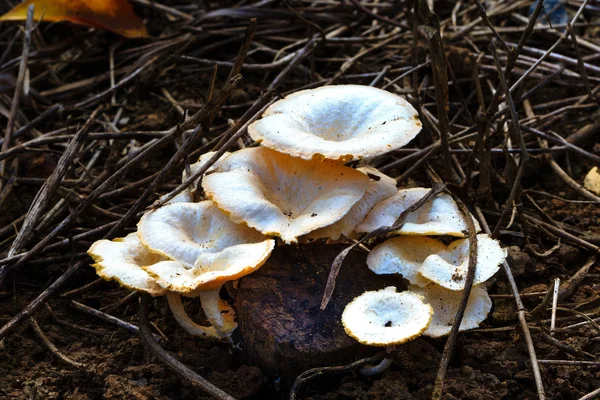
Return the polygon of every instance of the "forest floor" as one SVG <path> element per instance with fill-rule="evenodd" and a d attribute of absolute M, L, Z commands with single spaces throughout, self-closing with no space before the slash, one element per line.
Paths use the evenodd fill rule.
<path fill-rule="evenodd" d="M 0 282 L 0 399 L 171 399 L 210 398 L 205 392 L 166 367 L 147 348 L 134 330 L 138 324 L 138 296 L 116 284 L 98 280 L 85 250 L 118 225 L 117 237 L 134 230 L 140 212 L 179 184 L 185 159 L 173 166 L 145 199 L 141 195 L 183 142 L 177 135 L 144 158 L 136 156 L 206 104 L 212 86 L 217 93 L 226 83 L 245 37 L 250 40 L 241 79 L 221 107 L 212 111 L 188 158 L 194 163 L 199 155 L 223 145 L 226 132 L 254 106 L 267 104 L 263 95 L 284 96 L 297 90 L 333 84 L 369 84 L 406 97 L 418 110 L 425 129 L 406 147 L 368 162 L 398 180 L 398 187 L 431 186 L 435 174 L 449 182 L 448 162 L 456 174 L 456 184 L 449 185 L 478 218 L 485 217 L 492 230 L 499 223 L 498 239 L 508 248 L 511 277 L 501 270 L 487 284 L 494 308 L 480 328 L 458 334 L 443 387 L 443 399 L 538 399 L 543 388 L 547 399 L 600 399 L 600 263 L 600 209 L 597 196 L 582 187 L 585 175 L 600 159 L 600 3 L 590 0 L 548 1 L 571 20 L 580 9 L 570 36 L 565 20 L 543 11 L 537 24 L 530 24 L 531 1 L 484 1 L 488 16 L 481 20 L 477 2 L 434 1 L 433 15 L 426 12 L 426 1 L 319 1 L 257 2 L 160 0 L 131 2 L 152 36 L 147 39 L 126 39 L 108 32 L 65 23 L 42 23 L 32 32 L 25 78 L 17 78 L 24 47 L 22 22 L 0 24 L 0 126 L 16 121 L 12 134 L 0 153 L 0 267 L 9 272 Z M 191 337 L 172 319 L 163 297 L 152 300 L 149 315 L 164 348 L 197 373 L 237 399 L 288 399 L 291 386 L 249 361 L 241 347 L 214 344 Z M 380 376 L 364 377 L 352 370 L 311 379 L 295 393 L 298 399 L 430 399 L 446 339 L 420 338 L 395 348 L 392 367 Z M 15 238 L 46 180 L 54 174 L 82 126 L 87 132 L 59 185 L 43 203 L 43 211 L 14 256 Z M 569 291 L 559 299 L 555 331 L 550 335 L 550 308 L 531 316 L 558 279 Z M 524 331 L 510 282 L 514 278 L 528 329 Z M 129 323 L 129 330 L 100 318 L 95 310 Z M 185 304 L 189 315 L 199 315 L 199 303 L 191 300 Z M 512 96 L 498 96 L 505 73 Z M 10 112 L 16 90 L 26 86 L 15 111 Z M 72 362 L 61 361 L 47 344 L 51 343 Z M 515 195 L 505 219 L 499 218 L 513 191 Z M 246 134 L 230 150 L 252 144 Z M 101 185 L 121 171 L 125 173 L 105 188 Z M 453 140 L 446 148 L 439 140 L 445 133 Z M 8 2 L 1 2 L 0 14 L 9 10 Z M 35 325 L 46 335 L 47 343 L 34 330 Z M 518 122 L 510 114 L 513 105 Z"/>

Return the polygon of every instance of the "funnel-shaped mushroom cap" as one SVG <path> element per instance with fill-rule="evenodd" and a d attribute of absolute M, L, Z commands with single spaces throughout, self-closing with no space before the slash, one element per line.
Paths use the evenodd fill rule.
<path fill-rule="evenodd" d="M 461 239 L 452 243 L 446 248 L 436 254 L 432 254 L 426 258 L 419 271 L 422 276 L 450 290 L 463 290 L 464 288 L 468 269 L 469 253 L 469 243 L 468 239 Z M 499 242 L 491 238 L 486 234 L 479 234 L 477 237 L 477 260 L 474 284 L 478 284 L 487 280 L 495 274 L 506 257 L 506 250 L 501 248 Z"/>
<path fill-rule="evenodd" d="M 410 213 L 404 225 L 395 233 L 403 235 L 447 235 L 459 237 L 465 237 L 467 233 L 467 225 L 455 202 L 449 195 L 442 193 L 414 212 Z M 356 232 L 370 232 L 381 227 L 392 226 L 401 213 L 427 195 L 431 189 L 425 188 L 398 189 L 397 194 L 383 201 L 373 208 L 362 223 L 356 228 Z M 477 232 L 481 231 L 477 221 L 473 218 Z"/>
<path fill-rule="evenodd" d="M 397 293 L 395 287 L 388 287 L 378 291 L 368 291 L 357 297 L 347 305 L 342 315 L 342 320 L 346 333 L 361 343 L 374 346 L 385 346 L 404 343 L 421 335 L 427 328 L 432 318 L 432 307 L 423 302 L 423 297 L 412 292 L 408 291 Z"/>
<path fill-rule="evenodd" d="M 166 205 L 156 210 L 148 212 L 143 216 L 138 224 L 138 234 L 142 243 L 153 252 L 160 254 L 179 263 L 185 268 L 189 269 L 193 267 L 204 272 L 213 268 L 221 268 L 225 266 L 242 264 L 253 265 L 265 259 L 265 249 L 269 247 L 269 241 L 260 233 L 246 226 L 233 223 L 211 200 L 197 203 L 182 202 Z M 240 260 L 236 260 L 238 251 Z M 238 250 L 237 246 L 245 246 Z M 257 252 L 252 254 L 252 248 Z"/>
<path fill-rule="evenodd" d="M 244 149 L 233 153 L 220 163 L 215 172 L 205 177 L 202 184 L 207 196 L 229 215 L 232 221 L 246 224 L 267 235 L 278 235 L 287 243 L 296 241 L 297 237 L 340 220 L 364 194 L 369 182 L 369 177 L 355 170 L 329 161 L 304 160 L 262 147 Z"/>
<path fill-rule="evenodd" d="M 151 265 L 145 269 L 157 282 L 163 288 L 185 294 L 192 294 L 217 288 L 226 282 L 238 279 L 260 268 L 267 260 L 275 244 L 274 240 L 270 239 L 262 242 L 249 244 L 241 244 L 229 247 L 217 253 L 201 253 L 194 268 L 188 269 L 178 263 L 173 263 L 167 268 L 155 268 Z"/>
<path fill-rule="evenodd" d="M 94 243 L 87 252 L 93 258 L 96 263 L 92 265 L 96 270 L 97 274 L 104 279 L 109 280 L 115 280 L 123 286 L 131 289 L 138 290 L 157 296 L 164 294 L 164 289 L 159 286 L 153 278 L 151 278 L 143 268 L 147 266 L 156 266 L 158 270 L 167 267 L 172 267 L 177 263 L 167 260 L 163 257 L 157 254 L 152 253 L 142 245 L 136 233 L 132 233 L 123 238 L 117 238 L 112 241 L 106 240 L 100 240 Z"/>
<path fill-rule="evenodd" d="M 339 239 L 342 235 L 349 237 L 359 223 L 362 222 L 368 213 L 375 205 L 392 196 L 396 193 L 396 181 L 392 178 L 371 167 L 365 167 L 356 169 L 372 178 L 364 195 L 350 210 L 343 218 L 331 225 L 316 230 L 307 235 L 311 239 L 327 238 L 335 240 Z"/>
<path fill-rule="evenodd" d="M 424 286 L 431 282 L 419 275 L 419 271 L 424 261 L 431 255 L 444 251 L 446 247 L 443 243 L 427 237 L 419 236 L 399 236 L 387 240 L 374 247 L 367 257 L 367 265 L 373 272 L 379 275 L 388 274 L 400 274 L 412 284 L 420 286 Z"/>
<path fill-rule="evenodd" d="M 264 113 L 262 118 L 249 126 L 248 130 L 250 137 L 265 146 L 281 152 L 306 159 L 317 157 L 345 161 L 380 155 L 404 146 L 416 136 L 422 127 L 417 111 L 404 99 L 381 89 L 357 85 L 334 85 L 296 92 L 270 106 Z"/>
<path fill-rule="evenodd" d="M 423 288 L 410 285 L 409 289 L 423 296 L 425 302 L 429 304 L 433 309 L 433 318 L 429 327 L 422 335 L 432 337 L 440 337 L 449 334 L 455 317 L 458 310 L 463 291 L 455 291 L 446 289 L 434 283 L 431 283 Z M 478 285 L 472 287 L 471 292 L 459 330 L 464 331 L 478 327 L 480 323 L 485 320 L 492 307 L 492 302 L 484 286 Z"/>

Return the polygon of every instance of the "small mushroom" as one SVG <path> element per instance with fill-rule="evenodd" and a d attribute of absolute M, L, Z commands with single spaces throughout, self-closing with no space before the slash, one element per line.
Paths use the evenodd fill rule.
<path fill-rule="evenodd" d="M 388 240 L 376 246 L 370 253 L 367 259 L 367 264 L 370 269 L 377 274 L 387 274 L 398 273 L 415 285 L 422 287 L 433 281 L 439 285 L 451 290 L 463 290 L 465 284 L 468 267 L 469 251 L 468 239 L 461 239 L 453 242 L 447 247 L 441 242 L 430 238 L 419 236 L 400 236 Z M 478 234 L 477 239 L 477 261 L 474 284 L 478 284 L 487 280 L 497 272 L 500 264 L 506 257 L 506 250 L 502 249 L 498 241 L 491 239 L 487 234 Z"/>
<path fill-rule="evenodd" d="M 367 265 L 374 273 L 379 275 L 392 274 L 400 274 L 412 284 L 420 286 L 424 286 L 430 282 L 418 273 L 425 259 L 431 255 L 445 250 L 446 246 L 442 243 L 436 240 L 422 236 L 399 236 L 387 240 L 379 244 L 372 249 L 367 258 Z"/>
<path fill-rule="evenodd" d="M 269 247 L 265 237 L 257 231 L 246 226 L 234 223 L 212 201 L 204 201 L 198 203 L 182 202 L 166 205 L 158 209 L 144 214 L 138 224 L 138 234 L 142 243 L 153 252 L 178 262 L 188 269 L 194 268 L 199 269 L 210 268 L 211 263 L 224 261 L 225 257 L 230 257 L 238 251 L 235 247 L 242 244 L 245 248 L 256 249 L 256 256 L 252 257 L 251 251 L 244 251 L 244 255 L 248 264 L 254 264 L 256 259 L 264 259 L 264 250 Z"/>
<path fill-rule="evenodd" d="M 211 201 L 204 201 L 199 203 L 178 203 L 167 205 L 144 215 L 138 225 L 138 233 L 142 242 L 150 250 L 176 261 L 166 267 L 155 268 L 151 265 L 145 269 L 156 281 L 164 289 L 190 296 L 198 295 L 207 318 L 220 336 L 227 338 L 237 326 L 234 320 L 234 312 L 219 296 L 219 290 L 225 282 L 235 280 L 256 270 L 267 260 L 274 246 L 274 240 L 268 239 L 253 229 L 234 223 Z M 176 307 L 181 307 L 170 297 L 169 304 Z"/>
<path fill-rule="evenodd" d="M 432 281 L 447 289 L 454 290 L 464 290 L 465 283 L 468 270 L 469 254 L 469 243 L 468 239 L 460 239 L 452 243 L 446 248 L 438 252 L 427 257 L 419 270 L 419 274 L 430 281 Z M 499 269 L 499 265 L 503 262 L 507 255 L 506 250 L 500 247 L 500 243 L 486 234 L 480 234 L 476 236 L 477 242 L 477 262 L 475 275 L 473 284 L 478 284 L 486 281 L 494 275 Z"/>
<path fill-rule="evenodd" d="M 373 207 L 382 201 L 394 195 L 397 192 L 395 179 L 388 176 L 371 167 L 365 167 L 356 169 L 372 178 L 363 196 L 350 210 L 343 218 L 331 225 L 315 230 L 307 235 L 308 238 L 312 239 L 329 238 L 327 239 L 337 240 L 342 236 L 350 237 L 356 227 L 366 216 Z"/>
<path fill-rule="evenodd" d="M 423 296 L 425 302 L 429 304 L 433 309 L 433 318 L 428 328 L 424 331 L 423 335 L 430 337 L 441 337 L 449 334 L 461 300 L 463 292 L 447 289 L 434 283 L 432 283 L 422 288 L 414 285 L 409 286 L 409 290 Z M 464 331 L 478 327 L 480 323 L 484 321 L 491 310 L 492 302 L 484 286 L 475 284 L 472 288 L 459 331 Z"/>
<path fill-rule="evenodd" d="M 431 321 L 433 312 L 432 307 L 425 303 L 421 295 L 408 291 L 397 293 L 395 287 L 388 287 L 378 291 L 368 291 L 357 297 L 347 305 L 342 314 L 342 323 L 347 334 L 363 344 L 374 346 L 388 346 L 405 343 L 421 335 L 427 328 Z"/>
<path fill-rule="evenodd" d="M 303 90 L 290 95 L 272 105 L 266 110 L 261 119 L 251 124 L 248 128 L 249 135 L 263 146 L 304 159 L 320 158 L 347 161 L 380 155 L 404 146 L 414 138 L 422 128 L 417 111 L 403 98 L 383 90 L 367 86 L 353 85 L 332 85 L 315 89 Z"/>
<path fill-rule="evenodd" d="M 143 268 L 155 267 L 155 270 L 182 267 L 179 263 L 170 260 L 158 254 L 151 252 L 142 243 L 136 233 L 131 233 L 125 237 L 112 240 L 101 240 L 94 243 L 87 252 L 96 261 L 92 265 L 96 270 L 98 275 L 107 280 L 115 280 L 125 287 L 148 293 L 153 296 L 158 296 L 166 294 L 172 313 L 180 325 L 189 333 L 193 335 L 220 341 L 224 339 L 213 327 L 205 327 L 195 324 L 186 313 L 181 303 L 180 294 L 167 291 L 161 286 Z"/>
<path fill-rule="evenodd" d="M 207 196 L 216 203 L 218 207 L 227 213 L 233 222 L 246 224 L 266 235 L 277 235 L 286 243 L 296 242 L 297 238 L 319 228 L 330 225 L 345 216 L 364 194 L 369 183 L 369 178 L 360 172 L 330 161 L 305 160 L 274 151 L 264 147 L 244 149 L 231 154 L 218 166 L 215 172 L 204 177 L 202 185 Z"/>
<path fill-rule="evenodd" d="M 467 225 L 455 202 L 448 194 L 441 193 L 416 211 L 409 214 L 403 226 L 394 233 L 401 235 L 447 235 L 459 237 L 466 237 L 467 231 Z M 401 189 L 393 196 L 383 201 L 374 207 L 356 229 L 357 232 L 371 232 L 381 227 L 392 226 L 401 213 L 427 195 L 431 189 L 425 188 L 413 188 L 409 189 Z M 477 232 L 481 231 L 477 221 L 472 216 Z"/>

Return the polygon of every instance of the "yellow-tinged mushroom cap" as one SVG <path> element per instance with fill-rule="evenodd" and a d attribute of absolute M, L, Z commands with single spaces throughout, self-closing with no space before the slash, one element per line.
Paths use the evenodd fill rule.
<path fill-rule="evenodd" d="M 270 239 L 258 243 L 246 244 L 241 244 L 229 247 L 217 253 L 203 253 L 199 255 L 198 261 L 193 268 L 188 269 L 177 263 L 172 263 L 169 268 L 149 266 L 145 270 L 156 280 L 158 284 L 166 289 L 184 294 L 194 294 L 215 289 L 227 282 L 238 279 L 258 269 L 265 263 L 274 247 L 274 240 Z"/>
<path fill-rule="evenodd" d="M 107 240 L 100 240 L 94 243 L 87 252 L 93 258 L 95 262 L 92 266 L 96 269 L 97 274 L 104 279 L 109 280 L 115 280 L 123 286 L 131 289 L 143 291 L 155 296 L 163 295 L 165 290 L 156 283 L 156 281 L 145 272 L 143 268 L 147 266 L 156 266 L 158 269 L 172 267 L 177 263 L 172 261 L 168 261 L 163 257 L 157 254 L 152 253 L 142 245 L 136 233 L 132 233 L 123 238 L 118 238 L 111 241 Z"/>
<path fill-rule="evenodd" d="M 369 178 L 360 172 L 330 161 L 305 160 L 262 147 L 244 149 L 231 154 L 224 161 L 219 163 L 217 170 L 203 179 L 202 185 L 207 196 L 229 215 L 233 222 L 246 224 L 267 235 L 278 235 L 287 243 L 295 242 L 298 237 L 314 230 L 331 224 L 339 220 L 349 212 L 353 205 L 361 199 L 369 183 Z"/>
<path fill-rule="evenodd" d="M 463 292 L 446 289 L 434 283 L 431 283 L 423 288 L 410 285 L 409 289 L 424 297 L 424 301 L 433 307 L 433 318 L 429 326 L 423 335 L 430 337 L 441 337 L 449 334 L 461 300 Z M 478 327 L 480 323 L 485 320 L 492 306 L 492 302 L 484 286 L 480 285 L 472 286 L 471 292 L 459 330 L 464 331 Z"/>
<path fill-rule="evenodd" d="M 379 275 L 388 274 L 400 274 L 412 284 L 420 286 L 424 286 L 430 282 L 419 275 L 419 271 L 424 261 L 431 255 L 445 250 L 446 246 L 442 243 L 436 240 L 427 237 L 419 236 L 399 236 L 387 240 L 374 247 L 369 254 L 367 258 L 367 266 L 375 273 Z"/>
<path fill-rule="evenodd" d="M 459 237 L 465 237 L 467 233 L 467 225 L 455 202 L 449 195 L 443 192 L 414 212 L 410 213 L 401 229 L 394 233 L 402 235 L 447 235 Z M 371 232 L 381 227 L 392 226 L 401 213 L 427 195 L 431 189 L 425 188 L 412 188 L 410 189 L 401 189 L 393 196 L 383 201 L 374 207 L 361 224 L 356 228 L 356 232 Z M 477 221 L 472 216 L 477 232 L 481 231 Z"/>
<path fill-rule="evenodd" d="M 342 320 L 346 333 L 361 343 L 373 346 L 385 346 L 404 343 L 421 335 L 427 328 L 432 318 L 432 307 L 425 303 L 422 296 L 409 291 L 397 293 L 395 287 L 388 287 L 378 291 L 368 291 L 357 297 L 346 306 L 342 315 Z"/>
<path fill-rule="evenodd" d="M 422 127 L 417 111 L 404 99 L 387 91 L 367 86 L 353 85 L 333 85 L 312 89 L 299 91 L 271 105 L 265 112 L 262 118 L 249 126 L 248 131 L 251 137 L 262 145 L 287 154 L 310 160 L 314 157 L 345 161 L 380 155 L 404 146 L 418 134 Z"/>
<path fill-rule="evenodd" d="M 244 263 L 251 265 L 265 258 L 264 250 L 269 247 L 266 238 L 257 231 L 246 226 L 234 223 L 211 200 L 197 203 L 183 202 L 170 204 L 145 214 L 138 224 L 138 234 L 142 242 L 151 251 L 160 254 L 181 264 L 183 268 L 193 268 L 201 272 L 210 270 L 218 265 L 236 264 L 241 261 L 235 259 L 237 247 L 244 245 L 243 252 L 240 247 L 240 256 L 245 258 Z M 252 254 L 252 249 L 256 249 L 256 254 Z"/>
<path fill-rule="evenodd" d="M 447 289 L 462 291 L 464 288 L 468 269 L 469 253 L 469 243 L 468 239 L 461 239 L 452 243 L 446 248 L 427 257 L 419 270 L 419 274 L 428 279 Z M 506 250 L 501 248 L 499 242 L 491 238 L 486 234 L 479 234 L 477 237 L 477 260 L 474 284 L 478 284 L 487 280 L 495 274 L 499 270 L 499 265 L 503 262 L 507 255 Z"/>
<path fill-rule="evenodd" d="M 335 240 L 339 239 L 342 235 L 349 237 L 359 223 L 363 221 L 366 216 L 375 205 L 392 196 L 396 193 L 396 181 L 392 178 L 371 167 L 365 167 L 356 169 L 363 173 L 376 178 L 371 180 L 363 196 L 350 210 L 343 218 L 331 225 L 316 230 L 308 234 L 308 238 L 313 239 L 326 238 Z"/>

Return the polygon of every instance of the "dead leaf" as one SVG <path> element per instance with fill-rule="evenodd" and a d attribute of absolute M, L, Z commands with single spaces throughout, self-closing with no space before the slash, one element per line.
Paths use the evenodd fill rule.
<path fill-rule="evenodd" d="M 34 5 L 34 20 L 40 20 L 52 22 L 65 21 L 111 31 L 129 38 L 148 37 L 148 33 L 141 19 L 135 15 L 132 7 L 127 0 L 27 0 L 15 6 L 12 10 L 0 17 L 0 21 L 19 21 L 26 20 L 28 5 Z"/>

